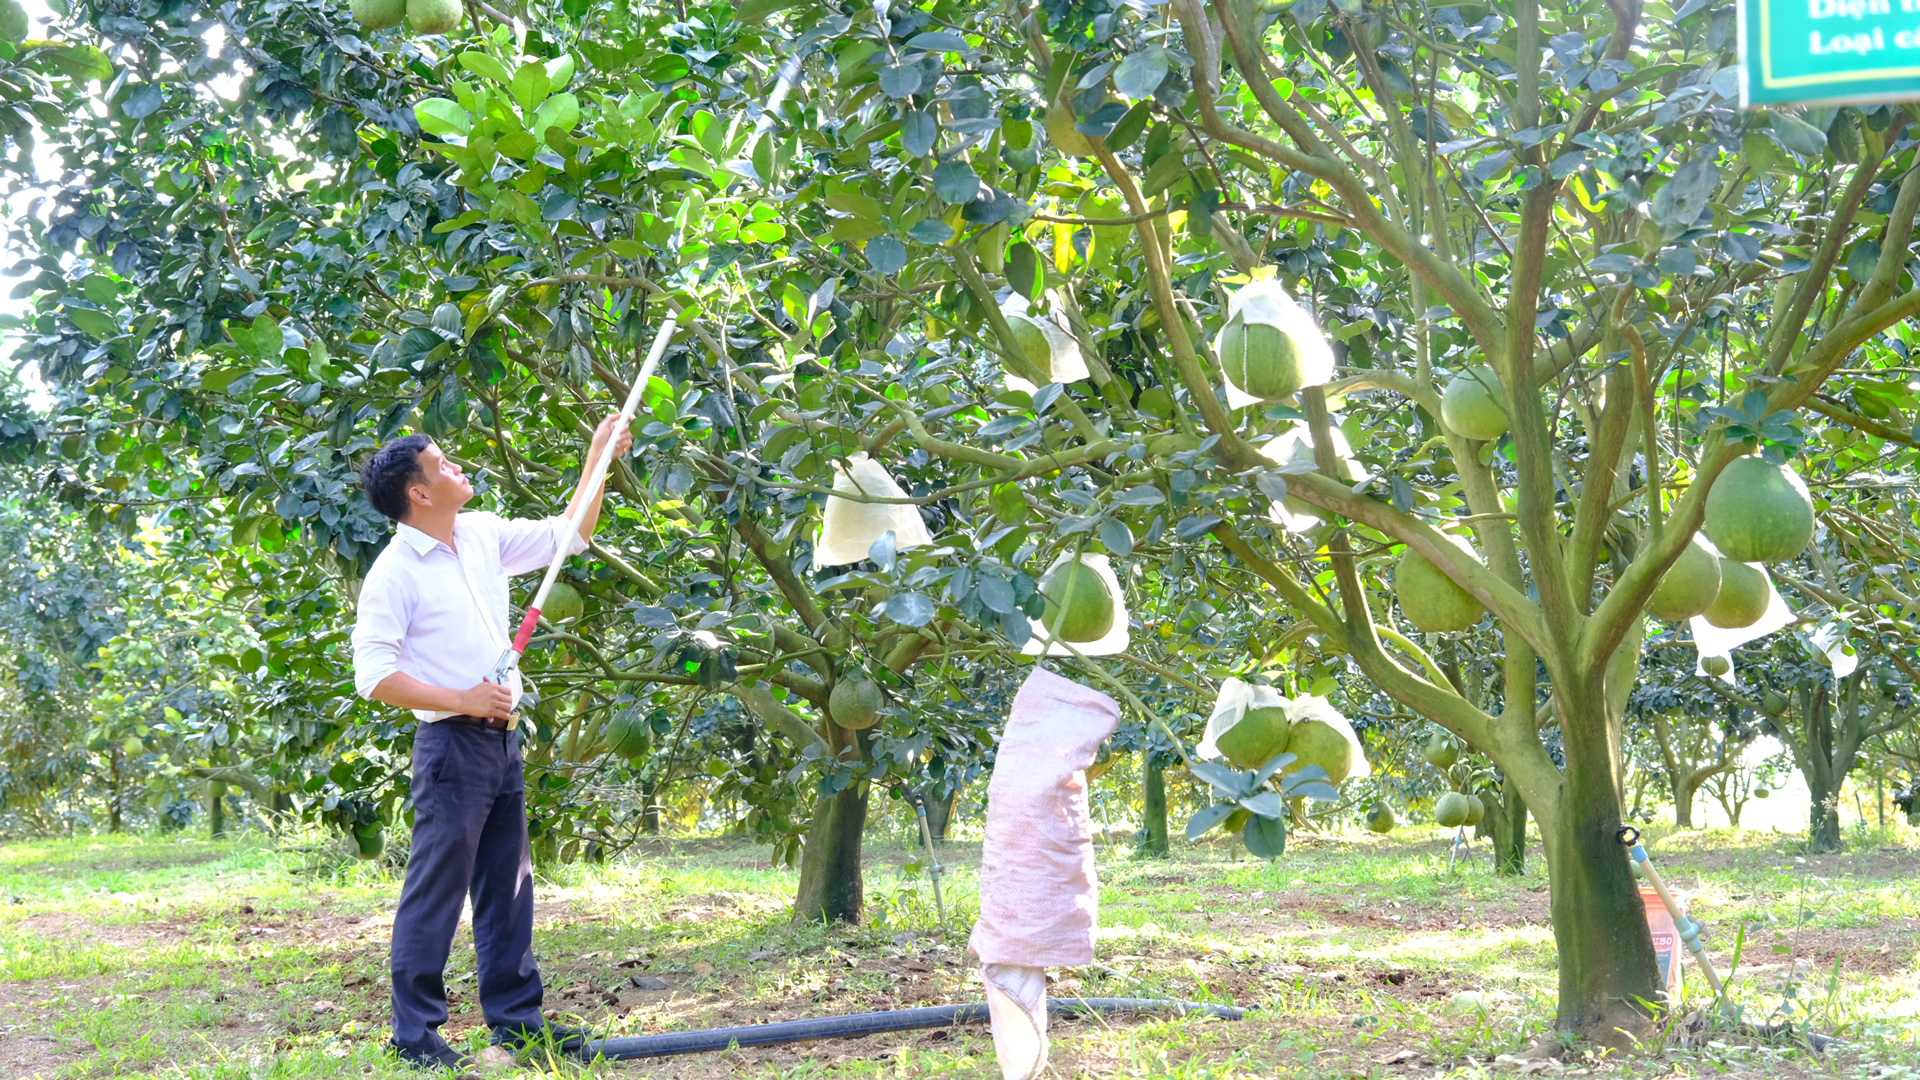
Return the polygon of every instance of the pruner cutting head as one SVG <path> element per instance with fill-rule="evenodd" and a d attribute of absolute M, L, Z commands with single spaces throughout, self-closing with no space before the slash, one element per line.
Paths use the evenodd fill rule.
<path fill-rule="evenodd" d="M 506 685 L 517 664 L 520 654 L 518 650 L 508 646 L 500 655 L 487 677 L 489 681 L 499 685 Z"/>

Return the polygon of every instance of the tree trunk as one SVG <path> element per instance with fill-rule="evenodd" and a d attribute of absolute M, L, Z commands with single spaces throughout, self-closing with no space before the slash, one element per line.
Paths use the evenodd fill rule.
<path fill-rule="evenodd" d="M 1823 784 L 1817 786 L 1810 782 L 1815 778 L 1809 775 L 1810 787 L 1809 846 L 1813 852 L 1822 853 L 1836 852 L 1841 849 L 1841 833 L 1838 809 L 1838 783 L 1829 789 Z"/>
<path fill-rule="evenodd" d="M 110 779 L 108 817 L 110 833 L 120 833 L 123 827 L 122 806 L 123 797 L 122 752 L 116 748 L 110 757 Z"/>
<path fill-rule="evenodd" d="M 1675 781 L 1673 788 L 1675 823 L 1677 828 L 1693 828 L 1692 811 L 1695 786 L 1692 782 Z"/>
<path fill-rule="evenodd" d="M 1526 856 L 1526 834 L 1529 812 L 1516 784 L 1509 779 L 1502 782 L 1502 790 L 1497 811 L 1488 813 L 1482 821 L 1488 825 L 1493 848 L 1493 857 L 1496 873 L 1505 876 L 1516 876 L 1524 873 Z"/>
<path fill-rule="evenodd" d="M 660 830 L 660 821 L 659 806 L 656 800 L 657 788 L 654 782 L 649 780 L 643 788 L 642 793 L 643 805 L 641 817 L 641 829 L 645 835 L 657 835 Z"/>
<path fill-rule="evenodd" d="M 1150 752 L 1144 755 L 1144 779 L 1143 812 L 1145 835 L 1140 854 L 1150 857 L 1166 857 L 1169 853 L 1166 794 L 1163 762 Z"/>
<path fill-rule="evenodd" d="M 227 830 L 224 801 L 228 787 L 223 781 L 210 781 L 209 786 L 209 806 L 210 838 L 217 839 L 225 835 Z"/>
<path fill-rule="evenodd" d="M 862 861 L 862 840 L 867 818 L 870 782 L 858 777 L 832 796 L 817 801 L 800 859 L 799 882 L 792 918 L 793 925 L 823 922 L 861 923 L 864 904 Z M 863 756 L 857 733 L 828 722 L 830 741 L 836 759 L 850 749 L 856 758 Z"/>
<path fill-rule="evenodd" d="M 1662 986 L 1644 908 L 1625 847 L 1619 841 L 1621 798 L 1602 694 L 1575 695 L 1567 687 L 1558 694 L 1566 759 L 1557 814 L 1542 819 L 1551 888 L 1551 914 L 1559 964 L 1558 1028 L 1609 1046 L 1624 1047 L 1650 1032 L 1649 1005 L 1658 1001 Z"/>

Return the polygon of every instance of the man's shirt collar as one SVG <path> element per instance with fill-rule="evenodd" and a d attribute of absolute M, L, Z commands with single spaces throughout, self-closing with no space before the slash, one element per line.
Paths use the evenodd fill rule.
<path fill-rule="evenodd" d="M 413 526 L 402 523 L 396 527 L 396 538 L 406 543 L 419 556 L 423 557 L 436 546 L 441 546 L 441 542 Z"/>

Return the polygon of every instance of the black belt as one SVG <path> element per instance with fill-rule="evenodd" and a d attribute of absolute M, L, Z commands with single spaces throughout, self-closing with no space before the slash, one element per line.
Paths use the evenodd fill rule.
<path fill-rule="evenodd" d="M 498 730 L 514 731 L 517 727 L 518 721 L 517 713 L 504 718 L 492 717 L 481 717 L 464 714 L 457 714 L 443 718 L 445 720 L 477 725 Z"/>

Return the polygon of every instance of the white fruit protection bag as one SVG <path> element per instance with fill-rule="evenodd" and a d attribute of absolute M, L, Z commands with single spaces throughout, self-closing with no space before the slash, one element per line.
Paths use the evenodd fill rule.
<path fill-rule="evenodd" d="M 1093 962 L 1098 905 L 1098 887 L 1085 773 L 1101 744 L 1116 728 L 1120 713 L 1113 698 L 1036 667 L 1015 696 L 990 782 L 980 878 L 980 914 L 969 940 L 969 950 L 981 963 L 995 1047 L 1004 1080 L 1031 1080 L 1045 1070 L 1048 1050 L 1045 966 L 1081 966 Z"/>
<path fill-rule="evenodd" d="M 867 559 L 870 546 L 889 530 L 895 533 L 896 551 L 932 544 L 932 539 L 915 505 L 900 503 L 872 503 L 828 496 L 813 559 L 815 566 L 847 565 Z M 904 490 L 893 480 L 884 467 L 864 453 L 855 453 L 847 459 L 847 468 L 836 462 L 834 491 L 883 498 L 906 498 Z"/>

